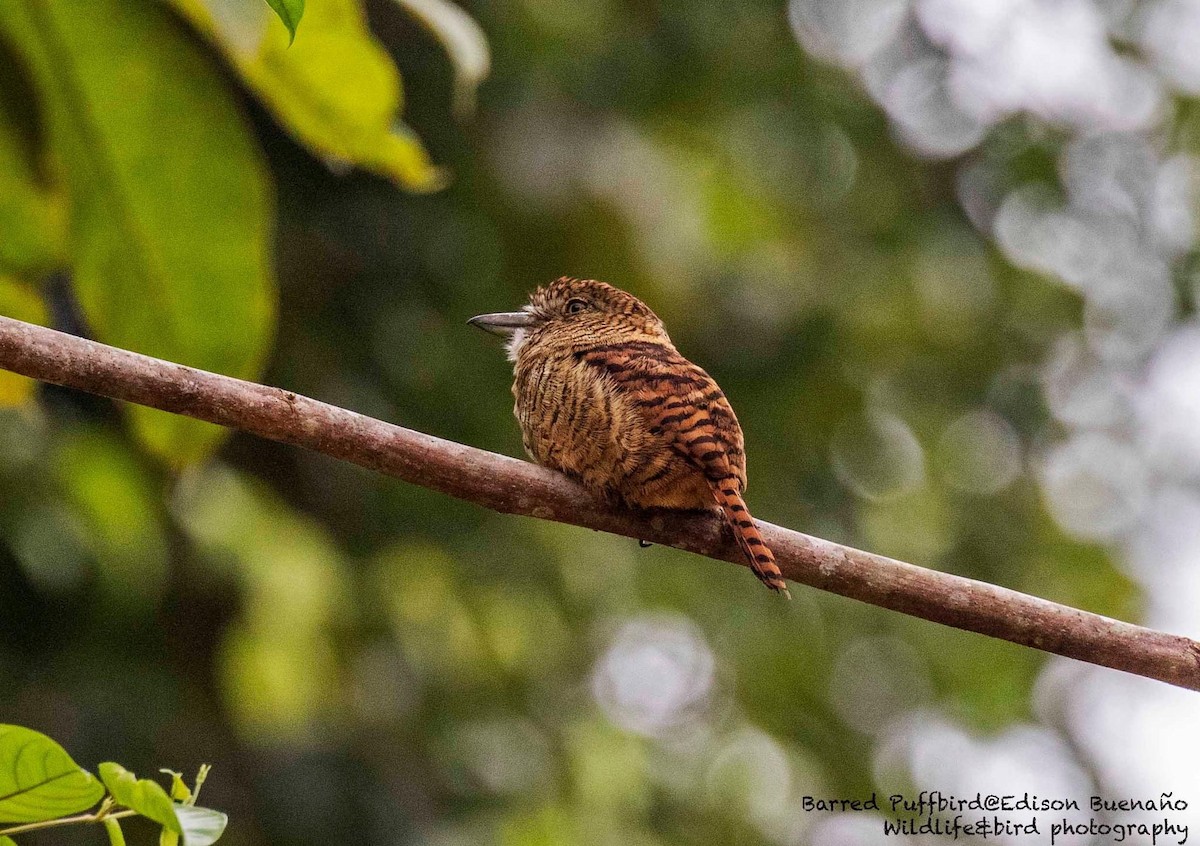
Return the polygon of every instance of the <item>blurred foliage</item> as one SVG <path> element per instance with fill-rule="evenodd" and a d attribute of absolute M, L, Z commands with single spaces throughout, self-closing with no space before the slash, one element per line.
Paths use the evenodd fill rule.
<path fill-rule="evenodd" d="M 453 105 L 456 117 L 463 121 L 472 116 L 476 108 L 477 89 L 489 75 L 491 68 L 491 58 L 486 35 L 474 18 L 449 0 L 395 0 L 400 5 L 429 31 L 445 48 L 454 68 Z"/>
<path fill-rule="evenodd" d="M 431 190 L 441 186 L 445 176 L 431 164 L 421 144 L 396 117 L 402 100 L 399 74 L 383 48 L 368 31 L 362 8 L 353 0 L 323 0 L 311 4 L 306 17 L 307 37 L 294 44 L 260 4 L 236 3 L 232 14 L 226 4 L 208 0 L 171 0 L 230 60 L 245 82 L 299 140 L 335 165 L 355 165 L 367 168 L 415 190 Z"/>
<path fill-rule="evenodd" d="M 516 307 L 534 286 L 563 273 L 602 278 L 638 293 L 663 317 L 677 345 L 721 382 L 745 427 L 754 514 L 828 538 L 1131 620 L 1143 599 L 1103 547 L 1068 537 L 1042 504 L 1036 463 L 1062 428 L 1045 402 L 1043 362 L 1056 340 L 1081 326 L 1080 297 L 1009 260 L 962 211 L 954 168 L 910 154 L 854 78 L 805 56 L 778 2 L 466 4 L 490 44 L 440 2 L 310 0 L 295 41 L 262 0 L 23 0 L 0 4 L 0 311 L 196 366 L 263 381 L 462 442 L 519 455 L 503 352 L 463 325 L 469 315 Z M 224 778 L 206 789 L 233 820 L 226 843 L 633 844 L 805 842 L 797 797 L 900 789 L 913 774 L 885 755 L 900 743 L 896 720 L 935 711 L 995 738 L 1029 718 L 1041 654 L 806 590 L 782 604 L 741 569 L 558 525 L 500 517 L 321 457 L 137 410 L 130 431 L 107 402 L 0 378 L 0 715 L 58 736 L 84 761 L 215 763 Z M 1012 118 L 970 153 L 1001 185 L 1056 184 L 1064 137 L 1033 119 Z M 1181 98 L 1170 144 L 1195 144 L 1195 107 Z M 472 121 L 450 121 L 451 103 L 462 103 L 490 65 Z"/>
<path fill-rule="evenodd" d="M 171 360 L 248 378 L 259 376 L 275 324 L 276 293 L 267 246 L 274 216 L 267 173 L 235 93 L 202 47 L 160 3 L 9 3 L 0 19 L 0 68 L 6 107 L 0 126 L 0 161 L 5 179 L 0 221 L 4 233 L 0 269 L 35 281 L 48 270 L 70 269 L 74 299 L 88 328 L 104 341 Z M 361 10 L 353 0 L 323 0 L 312 8 L 313 35 L 292 51 L 264 4 L 248 2 L 218 18 L 203 2 L 181 2 L 178 8 L 229 57 L 246 82 L 301 139 L 326 156 L 375 169 L 410 188 L 432 188 L 441 180 L 412 134 L 393 125 L 400 105 L 400 78 L 393 64 L 367 31 Z M 205 457 L 222 435 L 218 428 L 136 407 L 129 412 L 137 435 L 150 449 L 178 467 Z"/>
<path fill-rule="evenodd" d="M 66 197 L 73 290 L 88 325 L 106 342 L 161 357 L 245 377 L 258 375 L 273 325 L 274 293 L 269 277 L 267 246 L 270 218 L 266 174 L 250 133 L 218 71 L 159 5 L 121 2 L 25 3 L 6 5 L 2 25 L 19 62 L 29 71 L 44 130 L 45 148 L 30 150 L 53 170 L 54 188 Z M 141 409 L 130 412 L 138 436 L 153 450 L 177 463 L 195 460 L 208 452 L 220 432 L 213 427 Z"/>

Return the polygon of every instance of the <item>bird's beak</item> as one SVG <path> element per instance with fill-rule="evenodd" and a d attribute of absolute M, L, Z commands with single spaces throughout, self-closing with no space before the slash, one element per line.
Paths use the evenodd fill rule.
<path fill-rule="evenodd" d="M 499 313 L 486 314 L 473 317 L 466 322 L 490 333 L 508 337 L 513 335 L 517 330 L 531 326 L 534 320 L 534 316 L 524 311 L 519 312 Z"/>

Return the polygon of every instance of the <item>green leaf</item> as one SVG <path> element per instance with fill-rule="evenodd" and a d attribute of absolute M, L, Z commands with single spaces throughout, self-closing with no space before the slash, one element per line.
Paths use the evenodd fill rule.
<path fill-rule="evenodd" d="M 117 804 L 129 808 L 169 829 L 182 834 L 182 828 L 176 814 L 176 807 L 161 785 L 148 779 L 137 779 L 135 775 L 120 765 L 113 762 L 100 763 L 98 769 L 100 778 Z"/>
<path fill-rule="evenodd" d="M 394 0 L 425 27 L 442 45 L 454 66 L 454 109 L 460 120 L 469 117 L 474 111 L 478 86 L 484 81 L 490 72 L 491 58 L 486 36 L 477 22 L 461 8 L 448 0 Z"/>
<path fill-rule="evenodd" d="M 76 291 L 89 325 L 103 342 L 246 379 L 258 377 L 274 327 L 274 292 L 268 247 L 272 216 L 271 199 L 263 160 L 234 96 L 204 49 L 185 34 L 168 9 L 154 0 L 29 0 L 0 4 L 0 26 L 28 64 L 46 116 L 48 142 L 70 192 L 70 247 Z M 214 447 L 224 430 L 176 416 L 137 407 L 130 411 L 137 435 L 153 450 L 177 466 L 202 458 Z"/>
<path fill-rule="evenodd" d="M 172 777 L 172 783 L 170 791 L 171 798 L 177 802 L 186 803 L 192 798 L 192 793 L 184 781 L 181 773 L 167 769 L 160 769 L 159 772 Z"/>
<path fill-rule="evenodd" d="M 268 4 L 276 13 L 287 29 L 290 35 L 289 44 L 294 42 L 296 31 L 305 9 L 305 0 L 267 0 Z"/>
<path fill-rule="evenodd" d="M 44 324 L 48 323 L 48 312 L 43 299 L 30 287 L 10 278 L 0 275 L 0 315 L 31 323 Z M 0 407 L 23 404 L 33 396 L 36 381 L 5 371 L 0 371 Z M 4 230 L 0 221 L 0 243 L 2 243 Z M 3 188 L 0 186 L 0 205 L 3 204 Z"/>
<path fill-rule="evenodd" d="M 176 813 L 182 828 L 183 839 L 185 846 L 206 846 L 217 841 L 223 833 L 227 825 L 228 819 L 226 814 L 207 808 L 182 805 L 176 807 Z"/>
<path fill-rule="evenodd" d="M 296 139 L 333 166 L 357 165 L 386 177 L 411 190 L 430 191 L 444 187 L 447 175 L 432 164 L 420 141 L 398 120 L 402 101 L 400 75 L 383 47 L 371 34 L 358 0 L 308 0 L 305 36 L 290 49 L 284 31 L 268 24 L 270 15 L 264 9 L 261 18 L 250 13 L 255 4 L 246 4 L 245 14 L 231 14 L 229 4 L 218 0 L 169 0 L 173 5 L 225 54 L 247 85 Z"/>
<path fill-rule="evenodd" d="M 97 803 L 104 796 L 103 788 L 93 775 L 79 767 L 62 747 L 44 735 L 23 727 L 0 724 L 0 822 L 38 822 L 84 811 Z"/>
<path fill-rule="evenodd" d="M 0 836 L 0 846 L 16 846 L 16 843 L 10 838 L 6 836 Z"/>

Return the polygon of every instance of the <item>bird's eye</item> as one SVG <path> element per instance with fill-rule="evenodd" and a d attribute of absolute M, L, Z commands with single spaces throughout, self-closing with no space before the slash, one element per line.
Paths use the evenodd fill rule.
<path fill-rule="evenodd" d="M 580 313 L 588 307 L 588 303 L 584 300 L 579 298 L 574 298 L 569 300 L 566 306 L 566 310 L 567 314 L 572 315 Z"/>

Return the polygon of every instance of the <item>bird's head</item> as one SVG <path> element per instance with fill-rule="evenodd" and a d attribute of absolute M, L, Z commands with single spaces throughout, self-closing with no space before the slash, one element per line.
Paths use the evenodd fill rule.
<path fill-rule="evenodd" d="M 633 295 L 600 281 L 562 277 L 536 290 L 522 311 L 479 315 L 467 322 L 486 331 L 507 337 L 509 358 L 516 361 L 522 349 L 546 346 L 572 351 L 602 344 L 637 340 L 671 343 L 662 323 L 650 308 Z"/>

